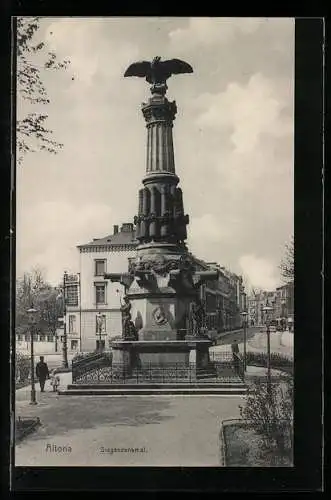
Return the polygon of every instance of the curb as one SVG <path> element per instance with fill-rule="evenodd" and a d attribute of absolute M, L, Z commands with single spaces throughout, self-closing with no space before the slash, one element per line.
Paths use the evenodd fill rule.
<path fill-rule="evenodd" d="M 235 419 L 226 419 L 221 421 L 219 437 L 219 453 L 220 465 L 223 467 L 227 467 L 226 460 L 226 454 L 227 448 L 226 443 L 225 434 L 224 430 L 227 425 L 241 424 L 245 421 L 242 419 L 237 418 Z"/>

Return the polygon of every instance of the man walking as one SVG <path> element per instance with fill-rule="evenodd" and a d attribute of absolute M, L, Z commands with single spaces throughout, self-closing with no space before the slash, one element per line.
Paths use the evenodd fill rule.
<path fill-rule="evenodd" d="M 40 356 L 40 361 L 37 363 L 36 368 L 36 376 L 39 380 L 41 392 L 44 392 L 44 389 L 46 378 L 49 378 L 49 371 L 47 363 L 44 362 L 44 356 Z"/>

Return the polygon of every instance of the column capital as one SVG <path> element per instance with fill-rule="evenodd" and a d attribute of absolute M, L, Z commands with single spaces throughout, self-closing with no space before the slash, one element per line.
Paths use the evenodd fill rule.
<path fill-rule="evenodd" d="M 142 103 L 142 111 L 147 124 L 147 127 L 155 122 L 165 122 L 171 126 L 177 112 L 177 106 L 175 101 L 171 102 L 166 98 L 157 96 L 149 99 L 147 103 Z"/>

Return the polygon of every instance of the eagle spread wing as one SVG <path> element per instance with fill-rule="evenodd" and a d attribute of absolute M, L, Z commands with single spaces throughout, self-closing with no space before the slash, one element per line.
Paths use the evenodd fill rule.
<path fill-rule="evenodd" d="M 177 59 L 172 59 L 165 61 L 161 62 L 161 63 L 167 71 L 171 74 L 192 73 L 193 73 L 193 68 L 187 63 L 181 60 Z"/>
<path fill-rule="evenodd" d="M 124 77 L 134 76 L 141 77 L 146 77 L 147 75 L 150 71 L 151 67 L 151 63 L 147 61 L 140 61 L 142 62 L 137 62 L 130 65 L 127 69 L 124 74 Z"/>

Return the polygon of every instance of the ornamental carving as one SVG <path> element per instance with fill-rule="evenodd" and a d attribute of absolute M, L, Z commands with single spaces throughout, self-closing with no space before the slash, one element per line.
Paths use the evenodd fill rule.
<path fill-rule="evenodd" d="M 147 104 L 145 104 L 142 108 L 143 113 L 146 121 L 148 123 L 155 121 L 163 121 L 171 123 L 175 118 L 177 111 L 177 107 L 175 101 L 171 102 L 166 100 L 163 102 L 153 102 L 152 100 Z"/>
<path fill-rule="evenodd" d="M 152 315 L 154 320 L 156 324 L 160 326 L 165 324 L 167 321 L 166 314 L 162 306 L 159 306 L 153 310 Z"/>
<path fill-rule="evenodd" d="M 150 260 L 130 262 L 129 267 L 129 272 L 133 274 L 137 272 L 153 272 L 160 276 L 166 276 L 170 271 L 174 270 L 178 270 L 183 272 L 194 273 L 194 267 L 192 262 L 189 257 L 182 256 L 178 259 L 174 258 L 166 258 L 161 255 L 157 257 Z"/>

